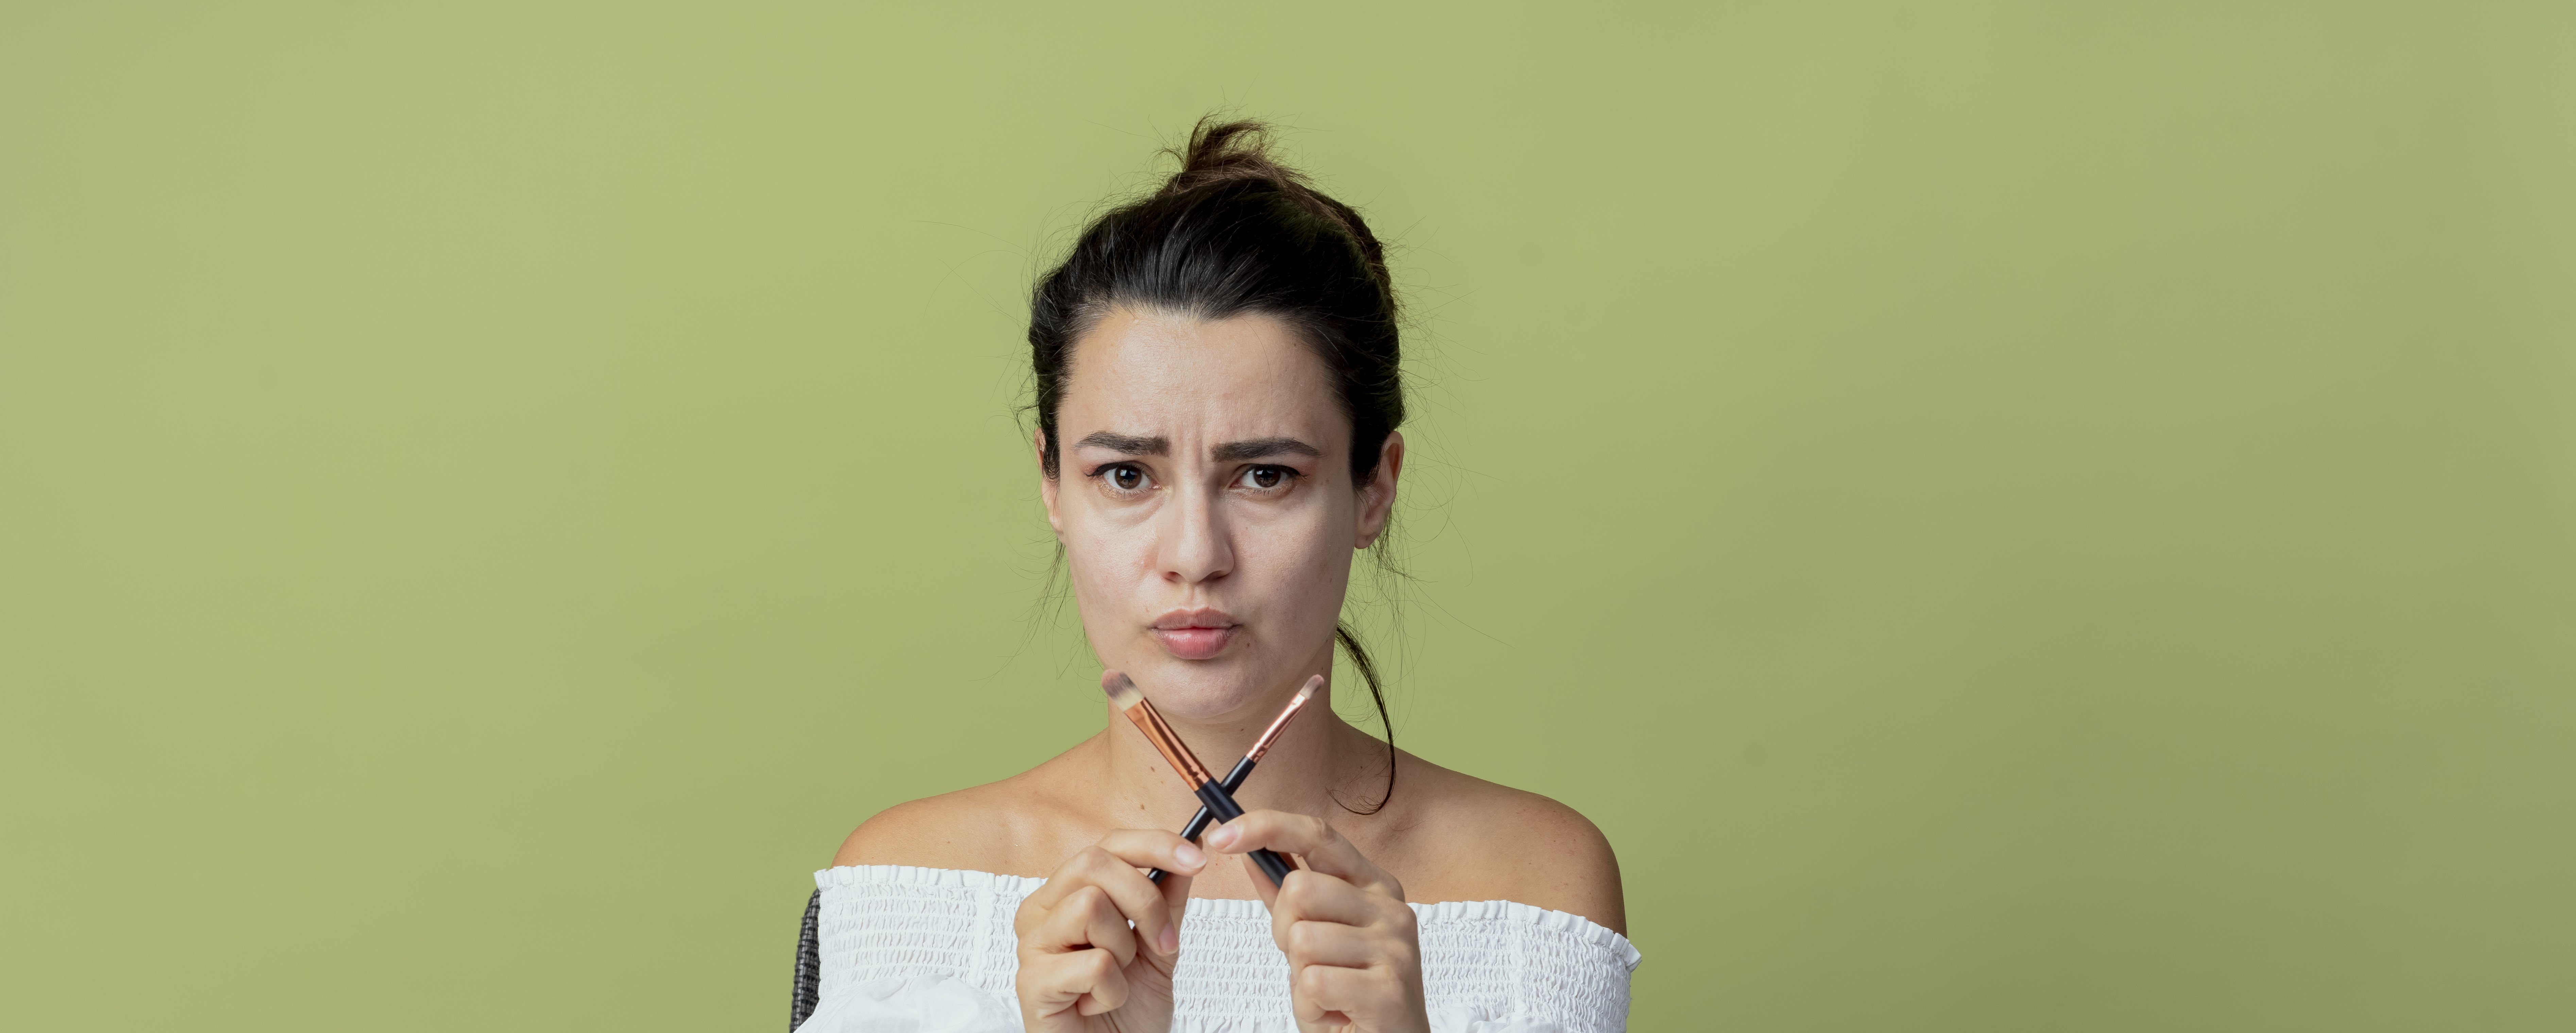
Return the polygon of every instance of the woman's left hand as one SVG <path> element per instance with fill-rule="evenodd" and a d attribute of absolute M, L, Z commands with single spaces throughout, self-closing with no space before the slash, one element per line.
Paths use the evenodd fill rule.
<path fill-rule="evenodd" d="M 1378 868 L 1327 823 L 1309 816 L 1261 809 L 1211 831 L 1204 841 L 1209 850 L 1243 855 L 1258 847 L 1296 855 L 1305 863 L 1276 888 L 1245 858 L 1246 869 L 1272 915 L 1274 940 L 1288 957 L 1293 1010 L 1300 1029 L 1307 1032 L 1428 1033 L 1416 917 L 1397 881 Z"/>

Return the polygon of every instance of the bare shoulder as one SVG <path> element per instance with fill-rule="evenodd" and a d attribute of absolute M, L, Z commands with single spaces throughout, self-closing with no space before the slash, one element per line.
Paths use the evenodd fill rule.
<path fill-rule="evenodd" d="M 848 835 L 834 857 L 833 865 L 896 865 L 967 870 L 1042 877 L 1060 860 L 1066 835 L 1078 835 L 1081 827 L 1069 819 L 1064 807 L 1046 791 L 1047 782 L 1040 775 L 1048 766 L 1043 766 L 1004 780 L 895 805 L 869 818 Z"/>
<path fill-rule="evenodd" d="M 906 802 L 887 809 L 866 820 L 848 835 L 833 858 L 834 866 L 891 865 L 1000 871 L 989 847 L 996 783 Z"/>
<path fill-rule="evenodd" d="M 1397 819 L 1402 840 L 1419 845 L 1414 852 L 1438 851 L 1412 867 L 1429 877 L 1418 891 L 1408 879 L 1408 895 L 1418 901 L 1502 899 L 1576 914 L 1625 935 L 1624 896 L 1616 854 L 1597 826 L 1578 811 L 1550 798 L 1442 768 L 1406 754 L 1399 774 L 1413 785 L 1399 783 L 1397 799 L 1407 813 Z M 1406 788 L 1414 789 L 1414 801 L 1405 802 Z"/>

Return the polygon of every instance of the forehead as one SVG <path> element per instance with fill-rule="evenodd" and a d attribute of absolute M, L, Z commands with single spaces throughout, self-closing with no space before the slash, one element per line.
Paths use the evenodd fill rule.
<path fill-rule="evenodd" d="M 1070 424 L 1112 430 L 1181 432 L 1197 426 L 1211 431 L 1292 432 L 1324 438 L 1336 430 L 1346 435 L 1323 362 L 1283 321 L 1268 315 L 1248 314 L 1210 321 L 1179 314 L 1123 308 L 1113 309 L 1077 343 L 1058 417 L 1068 437 L 1077 437 Z"/>

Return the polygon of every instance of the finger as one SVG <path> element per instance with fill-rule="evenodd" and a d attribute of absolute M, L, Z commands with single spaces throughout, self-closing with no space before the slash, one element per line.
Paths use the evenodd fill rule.
<path fill-rule="evenodd" d="M 1275 927 L 1284 930 L 1287 923 L 1299 921 L 1327 921 L 1352 926 L 1371 925 L 1380 915 L 1371 896 L 1339 878 L 1314 870 L 1290 872 L 1271 905 Z"/>
<path fill-rule="evenodd" d="M 1245 853 L 1256 848 L 1298 854 L 1310 868 L 1331 874 L 1355 885 L 1400 900 L 1404 898 L 1400 884 L 1373 864 L 1325 821 L 1310 816 L 1270 810 L 1251 811 L 1207 834 L 1206 847 L 1222 853 Z"/>
<path fill-rule="evenodd" d="M 1124 1004 L 1130 989 L 1121 968 L 1109 952 L 1102 950 L 1086 950 L 1024 958 L 1017 979 L 1021 997 L 1040 1017 L 1070 1010 L 1082 1015 L 1096 1015 Z"/>
<path fill-rule="evenodd" d="M 1039 927 L 1023 936 L 1023 943 L 1043 953 L 1065 953 L 1094 948 L 1110 953 L 1121 966 L 1133 960 L 1139 944 L 1126 919 L 1098 887 L 1085 887 L 1076 891 L 1051 912 Z"/>
<path fill-rule="evenodd" d="M 1087 849 L 1066 865 L 1067 879 L 1092 885 L 1104 892 L 1125 921 L 1134 923 L 1137 942 L 1159 954 L 1170 955 L 1177 947 L 1180 902 L 1185 902 L 1189 879 L 1176 875 L 1159 886 L 1146 878 L 1133 863 L 1104 849 Z M 1205 857 L 1193 846 L 1180 856 L 1198 856 L 1203 865 Z"/>
<path fill-rule="evenodd" d="M 1299 921 L 1290 924 L 1278 938 L 1280 947 L 1293 968 L 1315 965 L 1342 967 L 1365 967 L 1390 955 L 1389 945 L 1369 930 L 1354 925 L 1324 921 Z"/>
<path fill-rule="evenodd" d="M 1096 845 L 1138 869 L 1162 868 L 1168 872 L 1193 875 L 1204 869 L 1206 857 L 1200 846 L 1169 831 L 1158 829 L 1119 829 L 1106 834 Z"/>
<path fill-rule="evenodd" d="M 1179 918 L 1192 879 L 1176 873 L 1159 886 L 1145 878 L 1132 856 L 1161 847 L 1176 871 L 1194 871 L 1204 867 L 1205 856 L 1199 849 L 1173 835 L 1149 830 L 1120 830 L 1071 857 L 1023 906 L 1033 903 L 1048 910 L 1060 906 L 1069 895 L 1083 888 L 1095 888 L 1106 894 L 1126 920 L 1134 922 L 1142 942 L 1161 954 L 1171 954 L 1177 947 Z"/>
<path fill-rule="evenodd" d="M 1081 883 L 1065 877 L 1106 870 L 1103 855 L 1134 869 L 1162 868 L 1177 875 L 1194 875 L 1203 870 L 1207 859 L 1200 847 L 1163 830 L 1122 829 L 1113 831 L 1067 860 L 1028 900 L 1047 909 Z"/>
<path fill-rule="evenodd" d="M 1301 1019 L 1311 1010 L 1315 1017 L 1309 1021 L 1321 1021 L 1325 1016 L 1335 1012 L 1362 1021 L 1375 1017 L 1391 1017 L 1411 1011 L 1402 979 L 1388 969 L 1311 965 L 1299 970 L 1293 978 L 1292 1002 Z"/>
<path fill-rule="evenodd" d="M 1154 884 L 1160 893 L 1164 923 L 1152 931 L 1151 941 L 1159 953 L 1168 956 L 1178 952 L 1181 930 L 1194 877 L 1167 870 L 1166 878 L 1160 884 Z M 1139 931 L 1141 936 L 1145 931 L 1141 923 Z"/>

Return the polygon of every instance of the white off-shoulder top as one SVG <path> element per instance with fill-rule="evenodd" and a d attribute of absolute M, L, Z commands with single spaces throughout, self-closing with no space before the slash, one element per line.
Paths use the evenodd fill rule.
<path fill-rule="evenodd" d="M 1013 918 L 1018 907 L 1045 880 L 974 871 L 896 866 L 846 866 L 819 871 L 820 1002 L 797 1033 L 995 1033 L 1022 1030 L 1014 985 L 1017 963 Z M 1611 1033 L 1625 1029 L 1630 975 L 1641 955 L 1626 938 L 1583 917 L 1509 901 L 1415 903 L 1424 987 L 1434 1033 Z M 1184 914 L 1175 986 L 1174 1033 L 1293 1033 L 1286 959 L 1272 940 L 1267 908 L 1257 900 L 1193 898 Z"/>

